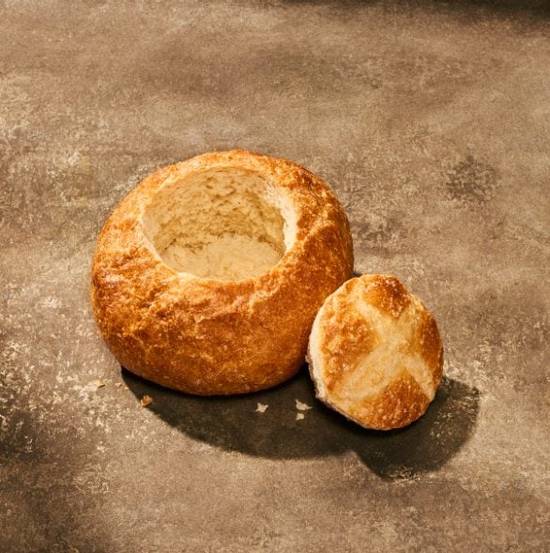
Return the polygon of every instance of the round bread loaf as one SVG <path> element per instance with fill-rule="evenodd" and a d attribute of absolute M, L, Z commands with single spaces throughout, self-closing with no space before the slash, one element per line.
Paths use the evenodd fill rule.
<path fill-rule="evenodd" d="M 347 217 L 329 186 L 320 178 L 292 162 L 239 150 L 206 154 L 158 170 L 129 193 L 115 209 L 99 235 L 92 271 L 91 299 L 97 324 L 112 353 L 124 367 L 141 376 L 168 387 L 200 395 L 245 393 L 267 388 L 290 378 L 303 363 L 312 322 L 324 299 L 352 274 L 353 262 L 352 244 Z"/>
<path fill-rule="evenodd" d="M 416 296 L 410 293 L 396 277 L 387 275 L 364 275 L 348 281 L 327 298 L 315 319 L 310 338 L 308 356 L 310 372 L 316 388 L 317 397 L 329 406 L 364 427 L 385 430 L 406 426 L 420 417 L 433 399 L 442 377 L 443 349 L 435 319 Z"/>

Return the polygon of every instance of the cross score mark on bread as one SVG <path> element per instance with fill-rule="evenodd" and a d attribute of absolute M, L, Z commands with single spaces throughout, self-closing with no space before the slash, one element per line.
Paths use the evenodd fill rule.
<path fill-rule="evenodd" d="M 382 275 L 366 275 L 347 282 L 327 300 L 316 318 L 310 341 L 310 369 L 316 384 L 318 397 L 353 420 L 367 427 L 385 429 L 403 426 L 420 417 L 433 399 L 441 378 L 442 348 L 435 320 L 418 299 L 407 291 L 396 277 Z"/>

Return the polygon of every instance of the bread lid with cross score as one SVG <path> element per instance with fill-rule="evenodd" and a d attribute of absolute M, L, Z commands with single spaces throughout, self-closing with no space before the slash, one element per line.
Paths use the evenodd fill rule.
<path fill-rule="evenodd" d="M 349 280 L 327 298 L 316 316 L 310 337 L 308 353 L 309 369 L 316 388 L 316 394 L 319 399 L 351 420 L 367 428 L 386 430 L 407 426 L 422 416 L 434 398 L 442 377 L 443 347 L 435 319 L 418 298 L 407 290 L 397 277 L 389 275 L 368 274 Z"/>

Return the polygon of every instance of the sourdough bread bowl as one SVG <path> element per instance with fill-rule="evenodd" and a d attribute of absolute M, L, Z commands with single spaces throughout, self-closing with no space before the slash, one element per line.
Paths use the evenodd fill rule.
<path fill-rule="evenodd" d="M 304 361 L 311 324 L 325 298 L 351 276 L 353 265 L 352 243 L 347 218 L 335 195 L 323 180 L 293 162 L 239 150 L 205 154 L 161 169 L 145 179 L 121 201 L 110 216 L 99 235 L 92 267 L 91 299 L 95 318 L 105 341 L 120 364 L 135 374 L 165 386 L 201 396 L 246 393 L 274 386 L 294 375 Z"/>
<path fill-rule="evenodd" d="M 406 426 L 422 416 L 434 398 L 442 377 L 443 347 L 435 319 L 418 298 L 407 290 L 395 276 L 374 274 L 351 279 L 346 282 L 325 300 L 314 321 L 309 343 L 308 356 L 310 374 L 314 382 L 318 399 L 363 427 L 380 430 L 389 430 Z"/>

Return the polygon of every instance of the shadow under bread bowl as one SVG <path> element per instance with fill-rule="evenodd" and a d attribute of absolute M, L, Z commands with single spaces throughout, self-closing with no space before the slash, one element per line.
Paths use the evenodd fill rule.
<path fill-rule="evenodd" d="M 294 375 L 304 361 L 311 324 L 325 298 L 352 275 L 353 253 L 348 219 L 330 187 L 320 178 L 292 162 L 239 150 L 209 153 L 161 169 L 145 179 L 121 201 L 103 227 L 98 239 L 92 270 L 91 298 L 96 322 L 108 346 L 119 362 L 133 373 L 170 388 L 201 395 L 219 395 L 251 392 L 274 386 Z"/>
<path fill-rule="evenodd" d="M 388 430 L 407 426 L 423 415 L 434 397 L 442 379 L 443 348 L 435 319 L 418 298 L 409 292 L 397 278 L 390 275 L 368 274 L 347 281 L 326 300 L 316 316 L 309 341 L 308 356 L 310 373 L 315 385 L 317 398 L 346 417 L 366 428 Z"/>

